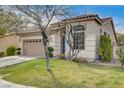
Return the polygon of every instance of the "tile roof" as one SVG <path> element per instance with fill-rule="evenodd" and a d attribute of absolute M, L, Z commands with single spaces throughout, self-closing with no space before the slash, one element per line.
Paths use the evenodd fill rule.
<path fill-rule="evenodd" d="M 109 18 L 102 18 L 101 20 L 104 22 L 106 22 L 112 19 L 112 17 L 107 17 Z"/>
<path fill-rule="evenodd" d="M 81 19 L 87 18 L 96 17 L 98 15 L 94 14 L 87 14 L 79 16 L 68 18 L 61 21 L 68 21 L 72 20 Z"/>
<path fill-rule="evenodd" d="M 68 21 L 80 19 L 85 19 L 97 17 L 97 18 L 101 19 L 99 20 L 102 21 L 102 23 L 106 22 L 112 19 L 111 17 L 104 18 L 99 18 L 99 16 L 96 14 L 87 14 L 79 16 L 68 18 L 61 21 Z"/>

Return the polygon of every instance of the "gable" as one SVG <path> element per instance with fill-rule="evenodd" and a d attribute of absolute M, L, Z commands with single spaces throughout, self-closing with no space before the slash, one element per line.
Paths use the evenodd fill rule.
<path fill-rule="evenodd" d="M 114 27 L 113 21 L 111 21 L 113 20 L 109 21 L 106 23 L 102 25 L 102 29 L 104 33 L 105 32 L 109 35 L 110 35 L 112 40 L 117 43 L 117 38 Z"/>

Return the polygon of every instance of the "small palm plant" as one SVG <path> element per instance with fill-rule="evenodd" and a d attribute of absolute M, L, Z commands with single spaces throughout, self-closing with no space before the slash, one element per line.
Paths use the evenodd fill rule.
<path fill-rule="evenodd" d="M 124 66 L 124 47 L 119 47 L 117 50 L 117 54 L 119 58 L 120 63 L 121 61 L 122 66 Z"/>

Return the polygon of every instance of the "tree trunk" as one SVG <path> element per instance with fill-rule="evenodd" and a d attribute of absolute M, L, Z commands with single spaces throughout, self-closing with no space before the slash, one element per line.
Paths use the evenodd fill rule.
<path fill-rule="evenodd" d="M 122 68 L 124 66 L 123 62 L 122 64 Z"/>
<path fill-rule="evenodd" d="M 50 70 L 51 69 L 50 64 L 48 52 L 47 48 L 47 44 L 46 40 L 43 40 L 44 49 L 46 62 L 46 66 L 47 70 Z"/>

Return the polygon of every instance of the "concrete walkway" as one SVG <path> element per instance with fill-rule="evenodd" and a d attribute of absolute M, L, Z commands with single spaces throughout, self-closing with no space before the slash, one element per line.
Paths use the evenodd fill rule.
<path fill-rule="evenodd" d="M 29 56 L 9 56 L 11 57 L 6 57 L 0 58 L 0 67 L 4 67 L 16 64 L 21 63 L 26 61 L 31 60 L 38 58 L 39 57 Z"/>
<path fill-rule="evenodd" d="M 21 63 L 26 61 L 31 60 L 38 58 L 38 57 L 24 56 L 9 56 L 11 57 L 6 57 L 0 58 L 0 67 L 4 67 L 16 64 Z M 2 75 L 0 78 L 0 88 L 33 88 L 31 87 L 22 85 L 16 84 L 6 81 L 2 79 Z"/>
<path fill-rule="evenodd" d="M 0 88 L 33 88 L 31 87 L 22 85 L 16 84 L 6 81 L 2 79 L 0 79 Z"/>

